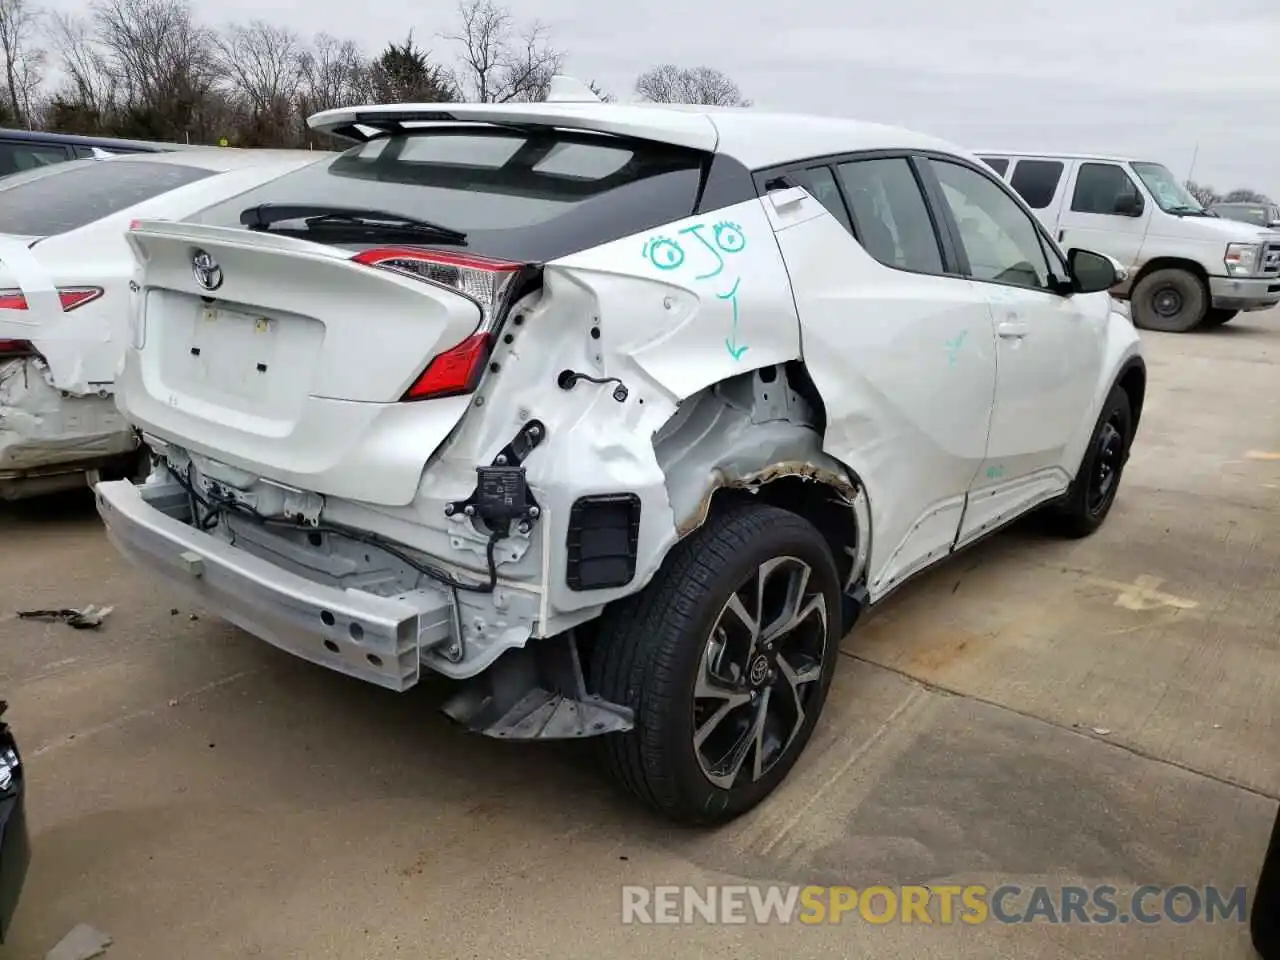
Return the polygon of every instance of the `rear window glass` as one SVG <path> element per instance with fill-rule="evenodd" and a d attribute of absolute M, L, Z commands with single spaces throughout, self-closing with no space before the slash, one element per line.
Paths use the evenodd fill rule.
<path fill-rule="evenodd" d="M 989 157 L 981 157 L 980 159 L 996 172 L 1002 176 L 1005 174 L 1008 168 L 1009 161 L 1003 158 Z"/>
<path fill-rule="evenodd" d="M 94 160 L 69 163 L 44 176 L 25 180 L 12 184 L 0 179 L 0 232 L 28 236 L 47 236 L 71 231 L 172 190 L 211 176 L 213 171 L 185 165 L 132 161 Z"/>
<path fill-rule="evenodd" d="M 331 160 L 312 164 L 189 217 L 189 221 L 237 227 L 241 211 L 265 203 L 322 205 L 327 204 L 392 213 L 438 224 L 467 234 L 467 242 L 458 246 L 478 254 L 526 262 L 544 262 L 692 215 L 708 154 L 659 143 L 553 130 L 513 131 L 436 130 L 399 133 L 351 148 Z M 336 236 L 328 231 L 311 233 L 301 220 L 274 224 L 271 230 L 323 241 Z M 429 239 L 428 246 L 450 246 Z"/>

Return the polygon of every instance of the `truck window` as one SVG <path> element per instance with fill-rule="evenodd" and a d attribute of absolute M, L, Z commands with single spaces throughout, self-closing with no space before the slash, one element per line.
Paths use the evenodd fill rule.
<path fill-rule="evenodd" d="M 1064 166 L 1062 162 L 1056 161 L 1023 159 L 1018 162 L 1013 173 L 1010 184 L 1032 209 L 1044 209 L 1053 201 Z"/>
<path fill-rule="evenodd" d="M 1089 162 L 1081 164 L 1071 202 L 1071 211 L 1094 214 L 1116 215 L 1119 201 L 1126 196 L 1139 197 L 1138 188 L 1120 166 L 1113 163 Z"/>
<path fill-rule="evenodd" d="M 980 157 L 980 159 L 1001 176 L 1003 177 L 1007 171 L 1009 162 L 1007 159 L 994 157 Z"/>

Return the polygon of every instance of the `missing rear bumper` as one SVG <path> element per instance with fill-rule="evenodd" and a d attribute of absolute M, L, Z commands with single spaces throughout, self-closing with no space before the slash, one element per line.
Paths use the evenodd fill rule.
<path fill-rule="evenodd" d="M 450 642 L 455 621 L 451 598 L 444 590 L 428 587 L 389 597 L 319 584 L 274 565 L 184 523 L 181 515 L 188 510 L 185 492 L 176 483 L 137 487 L 126 481 L 111 481 L 96 486 L 98 509 L 111 540 L 120 552 L 141 567 L 152 570 L 191 592 L 204 607 L 252 634 L 300 658 L 389 689 L 403 691 L 419 682 L 421 650 Z"/>

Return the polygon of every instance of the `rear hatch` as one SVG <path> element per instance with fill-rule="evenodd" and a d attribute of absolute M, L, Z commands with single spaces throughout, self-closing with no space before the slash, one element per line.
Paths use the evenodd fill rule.
<path fill-rule="evenodd" d="M 121 406 L 143 430 L 252 475 L 314 492 L 386 505 L 409 504 L 430 456 L 463 416 L 487 369 L 488 351 L 513 300 L 537 283 L 541 263 L 689 215 L 695 206 L 707 155 L 680 146 L 547 128 L 495 129 L 473 125 L 394 132 L 212 207 L 179 223 L 141 221 L 128 235 L 139 262 L 140 309 L 120 391 Z"/>
<path fill-rule="evenodd" d="M 131 334 L 134 348 L 120 397 L 129 417 L 144 430 L 240 468 L 321 493 L 369 498 L 378 503 L 408 503 L 426 459 L 459 420 L 469 401 L 456 391 L 467 384 L 448 379 L 448 356 L 423 388 L 426 362 L 469 339 L 484 318 L 481 304 L 466 292 L 353 257 L 350 250 L 280 235 L 189 223 L 141 221 L 129 232 L 130 241 L 142 263 L 140 309 Z M 509 265 L 495 265 L 494 271 L 473 267 L 495 279 L 511 274 Z M 417 384 L 422 403 L 399 404 Z M 457 271 L 474 283 L 471 269 Z"/>

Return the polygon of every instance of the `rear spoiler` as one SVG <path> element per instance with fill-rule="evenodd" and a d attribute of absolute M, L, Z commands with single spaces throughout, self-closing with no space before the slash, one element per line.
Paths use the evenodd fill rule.
<path fill-rule="evenodd" d="M 719 139 L 718 130 L 708 115 L 700 112 L 668 109 L 661 106 L 607 104 L 582 100 L 559 100 L 554 102 L 493 104 L 485 103 L 447 103 L 368 105 L 327 110 L 310 116 L 307 123 L 312 129 L 358 142 L 364 142 L 404 131 L 408 127 L 435 123 L 454 124 L 481 124 L 525 128 L 555 128 L 590 131 L 660 142 L 710 153 L 715 152 Z"/>

